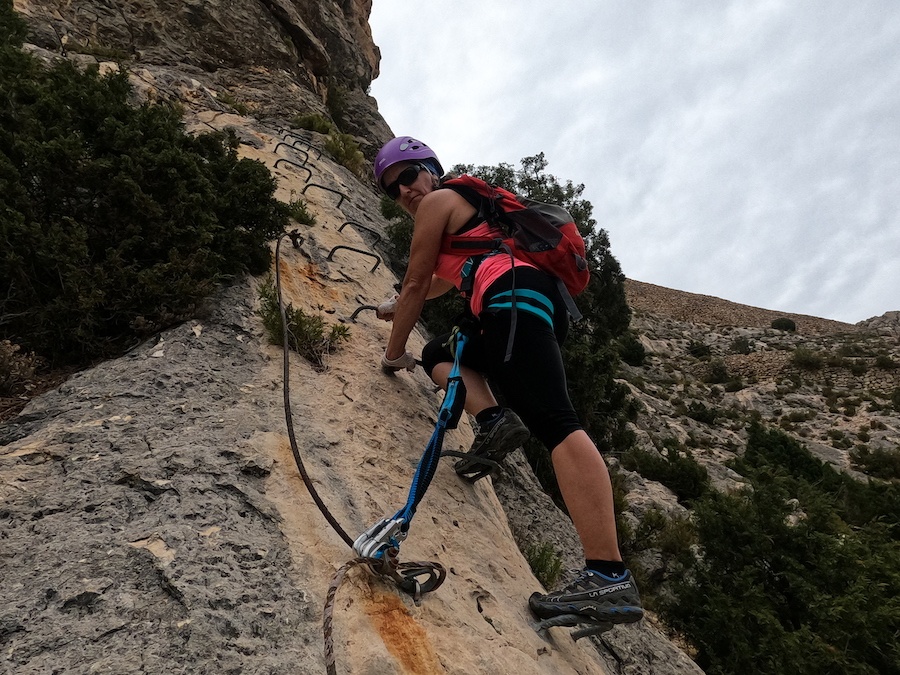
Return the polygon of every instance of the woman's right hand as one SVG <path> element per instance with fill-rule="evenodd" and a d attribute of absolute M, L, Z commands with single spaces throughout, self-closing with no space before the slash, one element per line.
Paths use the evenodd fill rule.
<path fill-rule="evenodd" d="M 415 370 L 417 363 L 415 357 L 411 352 L 405 351 L 403 355 L 395 359 L 388 359 L 386 350 L 381 359 L 381 367 L 386 372 L 394 372 L 405 369 L 411 372 Z"/>

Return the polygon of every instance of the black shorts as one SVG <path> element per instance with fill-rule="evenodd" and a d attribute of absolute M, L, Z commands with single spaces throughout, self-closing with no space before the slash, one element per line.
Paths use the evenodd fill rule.
<path fill-rule="evenodd" d="M 551 451 L 571 433 L 582 429 L 567 392 L 566 378 L 560 348 L 568 331 L 568 313 L 553 279 L 533 268 L 519 267 L 515 270 L 516 311 L 517 317 L 511 359 L 504 363 L 511 326 L 510 292 L 514 274 L 508 271 L 490 286 L 484 296 L 484 308 L 479 318 L 480 332 L 470 338 L 463 351 L 462 364 L 486 376 L 494 390 L 499 393 L 505 404 L 517 413 L 534 436 Z M 438 363 L 454 361 L 449 349 L 445 345 L 450 337 L 449 333 L 434 339 L 426 345 L 422 355 L 423 367 L 429 375 Z"/>

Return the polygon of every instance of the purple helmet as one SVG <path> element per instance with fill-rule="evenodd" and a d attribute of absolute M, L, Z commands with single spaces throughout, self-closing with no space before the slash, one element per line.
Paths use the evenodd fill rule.
<path fill-rule="evenodd" d="M 443 174 L 443 170 L 434 152 L 423 142 L 408 136 L 402 136 L 393 139 L 386 143 L 377 154 L 374 163 L 375 180 L 379 187 L 383 189 L 381 179 L 385 171 L 391 166 L 401 161 L 432 160 L 423 162 L 431 168 L 436 169 L 438 177 Z"/>

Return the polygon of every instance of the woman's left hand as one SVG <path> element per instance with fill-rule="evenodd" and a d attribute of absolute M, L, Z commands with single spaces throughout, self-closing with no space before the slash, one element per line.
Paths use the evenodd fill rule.
<path fill-rule="evenodd" d="M 394 372 L 405 369 L 409 371 L 414 371 L 417 364 L 415 357 L 411 352 L 405 351 L 403 355 L 395 359 L 387 359 L 387 351 L 382 355 L 381 362 L 382 369 L 388 372 Z"/>

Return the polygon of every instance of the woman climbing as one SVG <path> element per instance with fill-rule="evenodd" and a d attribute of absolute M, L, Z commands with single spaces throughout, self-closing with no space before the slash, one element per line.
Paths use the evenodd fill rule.
<path fill-rule="evenodd" d="M 477 321 L 464 351 L 460 370 L 467 394 L 465 408 L 476 420 L 476 439 L 470 452 L 454 466 L 461 476 L 478 479 L 527 439 L 530 431 L 549 451 L 560 489 L 584 550 L 585 568 L 574 581 L 559 591 L 548 594 L 534 593 L 528 601 L 533 612 L 543 620 L 570 614 L 594 623 L 632 623 L 643 617 L 638 590 L 620 555 L 617 539 L 611 484 L 607 468 L 596 446 L 581 426 L 568 395 L 560 347 L 568 331 L 568 312 L 555 280 L 536 267 L 509 254 L 488 255 L 473 266 L 465 255 L 441 253 L 443 240 L 451 235 L 481 238 L 502 237 L 457 190 L 441 187 L 443 170 L 434 152 L 421 141 L 405 136 L 388 141 L 376 156 L 374 167 L 377 186 L 415 219 L 409 261 L 399 296 L 378 312 L 380 317 L 394 322 L 381 363 L 386 370 L 414 369 L 417 361 L 406 349 L 407 340 L 419 318 L 425 301 L 461 286 L 465 275 L 474 267 L 469 296 L 469 312 Z M 445 389 L 453 361 L 447 334 L 431 341 L 423 351 L 422 366 L 434 381 Z M 498 405 L 486 378 L 498 389 L 507 407 Z"/>

